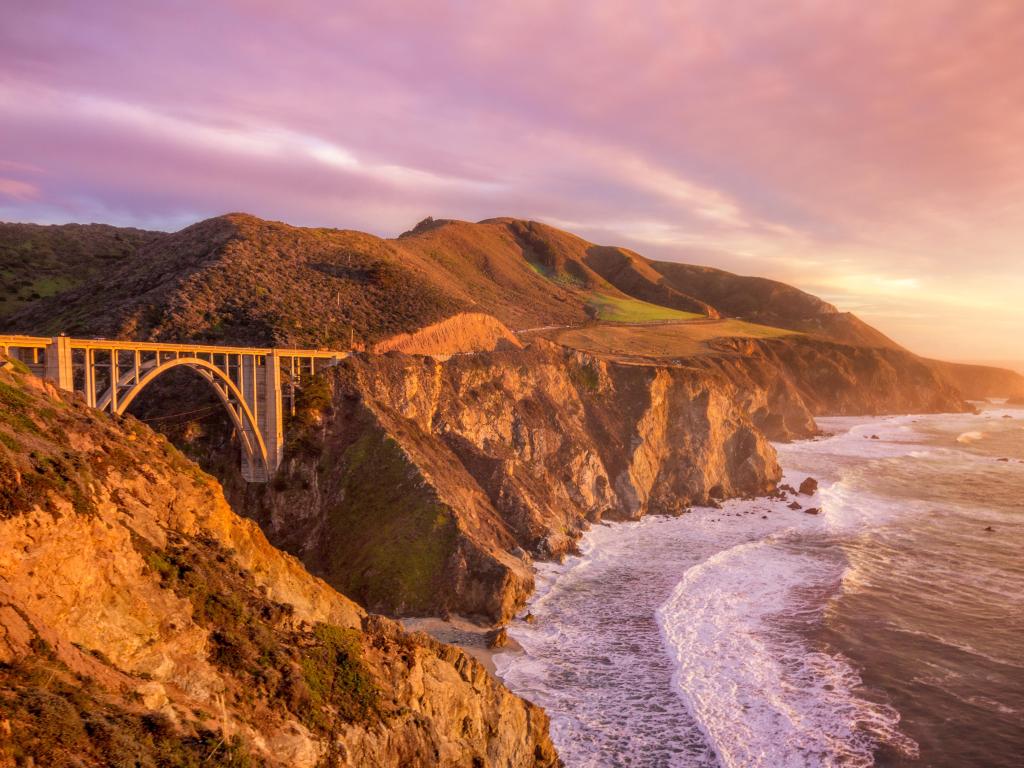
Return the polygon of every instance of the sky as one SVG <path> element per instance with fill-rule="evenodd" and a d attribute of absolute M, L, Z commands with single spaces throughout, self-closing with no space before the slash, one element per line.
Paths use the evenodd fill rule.
<path fill-rule="evenodd" d="M 626 245 L 649 257 L 698 263 L 787 281 L 848 309 L 921 354 L 964 360 L 1024 360 L 1024 4 L 1015 0 L 792 0 L 644 0 L 432 2 L 134 0 L 4 0 L 0 37 L 0 221 L 94 222 L 170 230 L 235 210 L 296 224 L 358 229 L 393 237 L 426 216 L 468 220 L 510 215 L 541 220 L 603 244 Z"/>

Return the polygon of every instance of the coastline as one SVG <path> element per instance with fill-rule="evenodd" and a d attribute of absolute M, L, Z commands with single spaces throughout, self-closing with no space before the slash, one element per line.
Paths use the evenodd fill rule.
<path fill-rule="evenodd" d="M 412 621 L 410 628 L 423 629 L 472 653 L 516 693 L 545 708 L 552 720 L 552 736 L 567 766 L 604 766 L 612 756 L 627 755 L 634 765 L 722 766 L 821 765 L 793 755 L 830 754 L 849 765 L 915 765 L 920 742 L 931 759 L 945 735 L 933 733 L 906 699 L 890 700 L 891 681 L 878 671 L 893 668 L 886 649 L 851 635 L 849 621 L 873 606 L 835 613 L 880 575 L 866 579 L 852 553 L 869 555 L 929 525 L 934 504 L 961 510 L 964 505 L 918 484 L 936 475 L 959 487 L 950 466 L 967 475 L 978 472 L 1013 478 L 1024 459 L 996 440 L 997 434 L 1018 442 L 1020 409 L 990 402 L 984 413 L 821 418 L 824 436 L 777 446 L 787 485 L 796 486 L 808 475 L 821 483 L 816 495 L 725 501 L 720 508 L 700 507 L 678 516 L 654 516 L 592 525 L 580 539 L 580 552 L 561 561 L 535 562 L 536 588 L 524 610 L 534 614 L 533 624 L 516 619 L 507 626 L 513 649 L 486 649 L 486 628 L 465 619 Z M 1006 519 L 981 516 L 949 521 L 984 541 L 990 521 L 1003 541 Z M 905 602 L 896 583 L 894 605 L 882 604 L 894 616 Z M 947 631 L 946 648 L 958 649 L 955 622 Z M 794 498 L 805 507 L 821 507 L 817 515 L 788 508 Z M 917 718 L 911 733 L 901 724 L 905 709 Z M 897 559 L 915 551 L 906 547 L 887 556 Z M 759 700 L 762 690 L 782 698 L 774 701 Z M 847 622 L 842 633 L 830 625 L 834 620 Z M 755 676 L 743 678 L 748 663 Z M 874 621 L 887 621 L 884 610 Z"/>
<path fill-rule="evenodd" d="M 882 754 L 913 762 L 919 744 L 901 727 L 901 711 L 873 676 L 870 686 L 861 679 L 863 657 L 846 658 L 842 636 L 821 634 L 846 591 L 862 587 L 845 556 L 846 542 L 856 545 L 861 539 L 927 521 L 929 500 L 902 509 L 903 502 L 862 484 L 894 470 L 913 471 L 935 458 L 958 462 L 969 471 L 1013 472 L 1016 465 L 991 458 L 963 464 L 959 430 L 1008 428 L 1021 413 L 992 404 L 989 413 L 821 418 L 825 436 L 776 446 L 785 472 L 783 483 L 796 486 L 808 475 L 821 482 L 816 496 L 727 501 L 719 508 L 698 508 L 678 517 L 656 517 L 592 526 L 581 540 L 581 552 L 560 563 L 536 563 L 537 589 L 525 608 L 537 617 L 534 623 L 515 622 L 508 630 L 523 645 L 522 653 L 494 655 L 499 676 L 512 690 L 546 708 L 552 720 L 552 735 L 567 766 L 600 766 L 621 755 L 631 765 L 726 766 L 821 765 L 808 755 L 831 755 L 843 764 L 870 766 Z M 885 664 L 886 649 L 871 649 L 867 667 Z M 817 515 L 787 508 L 794 498 L 804 506 L 821 507 Z M 893 485 L 914 497 L 912 475 Z"/>
<path fill-rule="evenodd" d="M 522 648 L 516 640 L 510 636 L 503 648 L 493 648 L 489 646 L 488 635 L 495 627 L 478 623 L 466 617 L 452 615 L 448 620 L 437 617 L 413 617 L 399 619 L 409 632 L 424 632 L 439 641 L 457 646 L 475 658 L 493 675 L 499 678 L 495 657 L 500 654 L 522 652 Z"/>

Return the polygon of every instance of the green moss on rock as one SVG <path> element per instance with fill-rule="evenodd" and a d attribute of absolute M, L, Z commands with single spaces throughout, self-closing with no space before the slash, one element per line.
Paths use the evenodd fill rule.
<path fill-rule="evenodd" d="M 324 568 L 328 577 L 338 588 L 372 608 L 389 608 L 398 613 L 416 614 L 434 611 L 438 603 L 437 594 L 443 587 L 445 571 L 456 546 L 457 529 L 450 509 L 438 499 L 422 480 L 397 443 L 376 427 L 366 430 L 345 452 L 340 465 L 344 467 L 342 501 L 330 509 Z M 334 569 L 332 565 L 342 563 L 345 567 Z"/>

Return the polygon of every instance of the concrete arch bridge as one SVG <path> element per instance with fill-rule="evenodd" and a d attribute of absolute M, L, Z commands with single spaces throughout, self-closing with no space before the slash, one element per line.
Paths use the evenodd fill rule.
<path fill-rule="evenodd" d="M 81 393 L 90 406 L 122 415 L 141 392 L 165 372 L 184 366 L 209 383 L 226 409 L 236 429 L 242 448 L 242 474 L 248 482 L 265 482 L 273 476 L 282 461 L 284 440 L 283 415 L 285 407 L 294 411 L 296 389 L 301 376 L 316 373 L 339 362 L 348 352 L 305 349 L 240 347 L 83 339 L 64 337 L 0 336 L 0 352 L 25 363 L 35 374 L 53 381 L 62 390 Z"/>

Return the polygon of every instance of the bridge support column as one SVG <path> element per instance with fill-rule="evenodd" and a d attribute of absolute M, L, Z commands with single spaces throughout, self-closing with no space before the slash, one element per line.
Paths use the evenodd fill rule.
<path fill-rule="evenodd" d="M 271 477 L 276 472 L 283 460 L 284 439 L 283 416 L 283 396 L 281 378 L 281 355 L 275 350 L 265 356 L 264 375 L 259 421 L 266 445 L 268 470 Z"/>
<path fill-rule="evenodd" d="M 72 365 L 71 340 L 67 337 L 59 336 L 52 338 L 51 344 L 47 345 L 45 357 L 45 377 L 53 382 L 60 389 L 73 392 L 73 370 Z"/>

